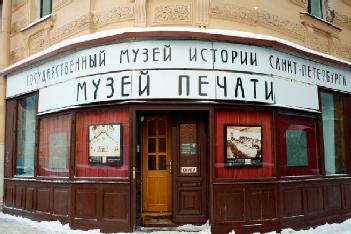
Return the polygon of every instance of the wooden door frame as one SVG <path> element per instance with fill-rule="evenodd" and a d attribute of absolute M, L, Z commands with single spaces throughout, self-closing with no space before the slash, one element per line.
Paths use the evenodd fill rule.
<path fill-rule="evenodd" d="M 188 111 L 205 112 L 208 120 L 206 124 L 208 131 L 208 138 L 207 142 L 209 146 L 206 163 L 207 185 L 206 192 L 208 200 L 206 206 L 208 219 L 212 220 L 213 215 L 212 212 L 212 196 L 211 192 L 212 188 L 211 184 L 213 179 L 212 178 L 213 171 L 212 170 L 214 150 L 212 145 L 213 137 L 211 136 L 213 124 L 213 119 L 210 117 L 213 116 L 213 106 L 206 104 L 179 104 L 179 103 L 171 105 L 168 104 L 162 103 L 131 104 L 129 108 L 130 114 L 130 152 L 130 167 L 131 189 L 131 225 L 135 231 L 141 224 L 139 217 L 138 210 L 140 210 L 141 203 L 138 197 L 138 172 L 137 168 L 139 152 L 138 151 L 138 145 L 140 145 L 141 139 L 141 133 L 140 129 L 141 125 L 140 116 L 151 113 L 154 114 Z M 132 172 L 134 168 L 135 173 Z M 133 173 L 135 177 L 133 180 Z"/>

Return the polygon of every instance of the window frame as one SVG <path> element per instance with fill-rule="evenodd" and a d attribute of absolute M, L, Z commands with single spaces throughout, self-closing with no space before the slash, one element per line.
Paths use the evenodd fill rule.
<path fill-rule="evenodd" d="M 18 178 L 36 178 L 37 176 L 37 163 L 38 137 L 38 101 L 39 97 L 38 92 L 33 92 L 35 93 L 30 93 L 23 95 L 20 96 L 15 99 L 16 101 L 16 105 L 15 103 L 16 108 L 15 113 L 16 118 L 14 128 L 14 144 L 13 161 L 12 173 L 13 177 Z M 18 114 L 19 103 L 20 101 L 30 97 L 32 96 L 36 96 L 35 109 L 36 112 L 35 117 L 35 137 L 34 141 L 35 147 L 34 145 L 33 169 L 34 171 L 32 176 L 29 176 L 17 175 L 16 171 L 17 165 L 17 151 L 19 142 L 18 141 L 18 136 L 17 132 L 18 128 Z"/>

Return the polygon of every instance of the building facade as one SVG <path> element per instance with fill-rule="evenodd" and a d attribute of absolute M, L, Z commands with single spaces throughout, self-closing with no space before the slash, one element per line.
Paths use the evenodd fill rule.
<path fill-rule="evenodd" d="M 288 227 L 302 228 L 334 221 L 339 222 L 351 216 L 351 1 L 305 0 L 266 1 L 190 0 L 123 0 L 119 1 L 77 0 L 11 0 L 3 2 L 1 73 L 3 82 L 5 128 L 0 138 L 4 144 L 4 212 L 42 220 L 59 220 L 79 229 L 99 228 L 106 232 L 132 231 L 141 226 L 175 226 L 189 223 L 202 224 L 209 220 L 213 233 L 226 233 L 233 229 L 239 233 L 276 230 Z"/>

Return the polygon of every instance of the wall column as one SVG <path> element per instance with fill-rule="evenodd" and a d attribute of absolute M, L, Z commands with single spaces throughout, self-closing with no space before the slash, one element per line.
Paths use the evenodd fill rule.
<path fill-rule="evenodd" d="M 2 13 L 1 30 L 1 39 L 0 44 L 1 48 L 0 57 L 0 70 L 8 66 L 10 62 L 10 38 L 11 28 L 12 6 L 12 0 L 4 0 L 3 3 Z M 4 154 L 5 132 L 5 114 L 6 106 L 5 108 L 6 88 L 6 80 L 4 76 L 0 76 L 0 205 L 1 211 L 3 206 L 4 182 Z"/>

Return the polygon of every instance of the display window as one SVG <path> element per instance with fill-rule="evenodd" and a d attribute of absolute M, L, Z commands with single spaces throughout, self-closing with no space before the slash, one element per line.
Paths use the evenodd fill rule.
<path fill-rule="evenodd" d="M 72 118 L 70 114 L 44 118 L 40 119 L 39 126 L 39 162 L 38 175 L 41 176 L 68 177 L 69 175 L 70 154 L 71 150 L 71 128 Z"/>
<path fill-rule="evenodd" d="M 343 174 L 347 174 L 347 164 L 345 148 L 344 116 L 343 101 L 342 96 L 330 93 L 324 92 L 320 93 L 322 115 L 323 129 L 324 155 L 325 175 Z"/>
<path fill-rule="evenodd" d="M 272 134 L 272 117 L 271 113 L 250 111 L 217 111 L 215 114 L 215 153 L 215 174 L 216 178 L 236 179 L 253 179 L 274 177 L 273 143 Z"/>
<path fill-rule="evenodd" d="M 16 167 L 15 176 L 34 176 L 34 163 L 35 149 L 36 129 L 37 99 L 37 95 L 32 95 L 18 100 L 17 109 L 17 120 L 16 143 Z"/>
<path fill-rule="evenodd" d="M 321 174 L 318 165 L 318 155 L 316 139 L 316 122 L 313 118 L 285 115 L 279 115 L 278 121 L 279 131 L 278 142 L 280 151 L 280 172 L 281 176 L 291 176 L 314 175 Z"/>
<path fill-rule="evenodd" d="M 77 113 L 76 118 L 76 148 L 75 171 L 75 177 L 128 177 L 129 151 L 129 111 L 126 109 L 90 111 Z"/>

